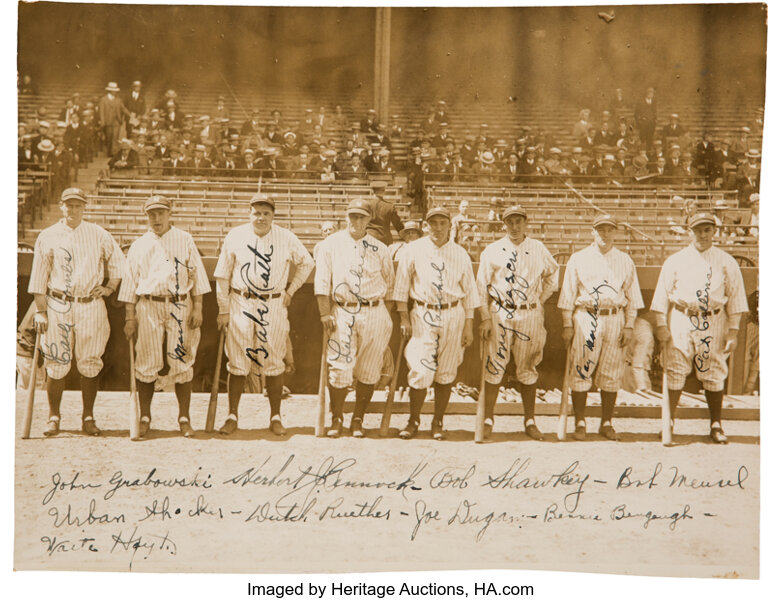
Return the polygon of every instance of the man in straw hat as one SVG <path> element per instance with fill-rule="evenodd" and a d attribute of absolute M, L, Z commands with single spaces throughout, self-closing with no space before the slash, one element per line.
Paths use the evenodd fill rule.
<path fill-rule="evenodd" d="M 120 128 L 126 117 L 130 117 L 131 115 L 118 95 L 121 90 L 114 81 L 108 83 L 105 89 L 106 93 L 99 101 L 97 107 L 97 118 L 98 126 L 103 132 L 106 154 L 112 157 L 117 151 L 117 142 L 119 135 Z"/>

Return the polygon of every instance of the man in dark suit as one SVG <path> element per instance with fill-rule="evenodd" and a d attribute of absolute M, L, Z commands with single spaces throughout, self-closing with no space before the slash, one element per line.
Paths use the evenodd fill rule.
<path fill-rule="evenodd" d="M 656 124 L 657 112 L 657 106 L 654 87 L 647 88 L 645 97 L 638 102 L 635 108 L 635 121 L 641 142 L 645 144 L 647 152 L 650 152 L 653 144 Z"/>
<path fill-rule="evenodd" d="M 126 117 L 130 116 L 129 112 L 122 101 L 118 96 L 120 90 L 118 86 L 115 82 L 110 82 L 105 89 L 107 93 L 99 100 L 97 108 L 98 126 L 102 128 L 104 134 L 105 148 L 108 155 L 113 156 L 117 150 L 117 141 L 119 134 L 120 128 Z"/>
<path fill-rule="evenodd" d="M 142 83 L 137 80 L 132 83 L 130 94 L 126 97 L 125 105 L 130 113 L 131 118 L 139 118 L 146 114 L 146 103 L 141 91 Z"/>
<path fill-rule="evenodd" d="M 196 144 L 193 157 L 184 165 L 188 168 L 188 175 L 193 176 L 208 176 L 212 169 L 211 163 L 206 156 L 206 147 L 202 144 Z"/>
<path fill-rule="evenodd" d="M 124 138 L 119 141 L 120 149 L 109 161 L 109 168 L 112 170 L 128 170 L 136 168 L 139 162 L 137 153 L 131 146 L 131 140 Z"/>

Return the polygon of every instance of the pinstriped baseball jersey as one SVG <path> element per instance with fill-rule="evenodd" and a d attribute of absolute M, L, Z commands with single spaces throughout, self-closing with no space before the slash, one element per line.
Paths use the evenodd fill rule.
<path fill-rule="evenodd" d="M 682 389 L 693 365 L 697 377 L 707 391 L 722 391 L 728 372 L 727 356 L 723 352 L 724 340 L 729 328 L 738 328 L 740 320 L 740 314 L 749 311 L 742 277 L 735 258 L 713 246 L 702 253 L 692 244 L 667 258 L 663 265 L 650 309 L 662 314 L 667 320 L 672 338 L 664 357 L 669 389 L 675 390 Z M 696 312 L 687 314 L 675 308 L 676 303 Z"/>
<path fill-rule="evenodd" d="M 598 300 L 599 308 L 627 307 L 628 311 L 636 312 L 644 306 L 637 278 L 635 265 L 629 255 L 614 247 L 604 255 L 600 252 L 596 244 L 591 245 L 573 254 L 568 261 L 558 303 L 559 309 L 572 310 L 577 306 L 592 308 Z"/>
<path fill-rule="evenodd" d="M 41 232 L 36 240 L 33 264 L 28 291 L 33 294 L 46 294 L 48 288 L 78 298 L 88 297 L 95 286 L 102 284 L 107 273 L 109 279 L 119 279 L 122 275 L 125 259 L 121 250 L 111 235 L 98 225 L 84 221 L 72 230 L 63 219 Z M 102 357 L 110 334 L 110 330 L 104 298 L 83 303 L 53 298 L 49 296 L 47 300 L 48 328 L 42 336 L 41 346 L 47 372 L 51 378 L 60 379 L 67 375 L 74 357 L 79 373 L 87 377 L 97 377 L 103 365 Z"/>
<path fill-rule="evenodd" d="M 232 229 L 225 238 L 215 271 L 215 278 L 226 280 L 237 293 L 225 290 L 225 295 L 218 294 L 219 312 L 231 314 L 226 337 L 225 350 L 228 360 L 227 370 L 235 375 L 247 375 L 254 364 L 259 372 L 268 376 L 283 374 L 289 323 L 283 295 L 286 289 L 292 296 L 306 280 L 314 266 L 313 260 L 299 239 L 290 231 L 272 224 L 269 232 L 261 238 L 255 234 L 252 224 L 245 224 Z M 295 273 L 288 284 L 291 264 L 296 266 Z M 240 295 L 250 293 L 250 299 Z"/>
<path fill-rule="evenodd" d="M 380 377 L 384 353 L 391 336 L 392 323 L 384 301 L 391 293 L 394 277 L 394 271 L 387 245 L 368 234 L 359 240 L 354 240 L 346 229 L 330 235 L 320 245 L 315 277 L 315 295 L 329 295 L 334 302 L 331 313 L 335 318 L 335 328 L 328 341 L 329 384 L 337 388 L 344 388 L 352 384 L 354 378 L 365 384 L 375 385 Z M 367 306 L 360 303 L 380 301 L 378 306 Z"/>
<path fill-rule="evenodd" d="M 399 264 L 392 299 L 404 303 L 408 298 L 430 304 L 446 304 L 462 300 L 468 317 L 472 316 L 473 311 L 481 305 L 469 255 L 462 247 L 449 240 L 438 248 L 428 236 L 409 243 L 405 249 L 399 253 Z"/>
<path fill-rule="evenodd" d="M 149 230 L 133 243 L 128 252 L 125 272 L 120 289 L 118 299 L 123 302 L 136 303 L 136 316 L 138 324 L 136 348 L 136 377 L 141 381 L 150 382 L 155 381 L 165 362 L 170 368 L 168 379 L 175 384 L 192 380 L 192 369 L 200 338 L 200 328 L 190 329 L 189 323 L 192 298 L 174 300 L 172 296 L 203 295 L 211 289 L 203 264 L 191 235 L 180 229 L 171 226 L 161 237 Z M 164 302 L 138 297 L 147 294 L 166 298 Z M 163 334 L 167 333 L 165 355 L 162 348 Z"/>
<path fill-rule="evenodd" d="M 517 246 L 507 236 L 487 246 L 481 255 L 477 278 L 477 284 L 482 302 L 487 306 L 492 318 L 493 334 L 488 342 L 485 369 L 487 383 L 500 384 L 511 354 L 515 359 L 517 379 L 524 385 L 530 385 L 538 381 L 537 365 L 541 362 L 546 336 L 544 325 L 544 311 L 540 299 L 547 299 L 558 287 L 558 265 L 550 253 L 540 241 L 527 237 Z M 537 304 L 534 309 L 520 307 L 529 304 Z"/>
<path fill-rule="evenodd" d="M 109 279 L 122 278 L 124 266 L 124 255 L 114 239 L 106 230 L 95 224 L 83 221 L 74 229 L 67 226 L 63 219 L 40 232 L 35 244 L 35 251 L 28 290 L 32 294 L 46 294 L 47 287 L 77 297 L 87 297 L 95 286 L 102 284 L 105 276 L 104 265 Z"/>
<path fill-rule="evenodd" d="M 386 244 L 367 234 L 360 240 L 354 240 L 346 229 L 335 233 L 322 241 L 319 250 L 319 260 L 315 274 L 314 286 L 315 294 L 330 296 L 336 303 L 354 303 L 360 300 L 371 301 L 389 297 L 394 282 L 394 270 Z"/>
<path fill-rule="evenodd" d="M 211 287 L 201 259 L 192 237 L 189 233 L 172 226 L 160 237 L 150 230 L 133 242 L 128 252 L 125 271 L 117 300 L 131 303 L 136 301 L 137 296 L 147 294 L 162 296 L 174 294 L 183 295 L 190 293 L 194 295 L 202 295 L 211 291 Z"/>

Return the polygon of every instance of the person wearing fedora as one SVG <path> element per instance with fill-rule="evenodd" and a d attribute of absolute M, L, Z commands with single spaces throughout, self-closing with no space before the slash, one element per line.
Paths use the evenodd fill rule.
<path fill-rule="evenodd" d="M 634 263 L 629 255 L 617 249 L 614 242 L 618 227 L 617 221 L 608 214 L 600 214 L 592 222 L 594 243 L 572 255 L 567 263 L 558 303 L 562 316 L 563 327 L 562 336 L 570 358 L 570 371 L 564 375 L 569 379 L 576 425 L 574 439 L 584 441 L 586 434 L 585 411 L 588 391 L 595 385 L 600 391 L 602 412 L 599 434 L 611 440 L 619 440 L 618 435 L 611 423 L 624 365 L 624 347 L 629 345 L 633 337 L 633 329 L 638 310 L 644 307 Z"/>
<path fill-rule="evenodd" d="M 139 119 L 146 114 L 146 102 L 143 94 L 141 90 L 142 84 L 140 80 L 135 80 L 131 85 L 131 91 L 127 96 L 125 102 L 126 107 L 130 113 L 132 119 Z"/>
<path fill-rule="evenodd" d="M 534 440 L 544 439 L 534 420 L 536 399 L 537 367 L 541 363 L 546 337 L 544 322 L 544 303 L 557 290 L 559 266 L 543 243 L 526 235 L 527 219 L 526 209 L 519 205 L 512 205 L 503 211 L 501 218 L 507 235 L 487 246 L 480 256 L 480 264 L 477 275 L 477 285 L 482 305 L 486 306 L 490 316 L 491 334 L 488 340 L 485 361 L 483 365 L 485 382 L 485 420 L 482 426 L 486 438 L 491 434 L 494 422 L 494 409 L 500 385 L 512 354 L 524 407 L 524 422 L 526 434 Z"/>
<path fill-rule="evenodd" d="M 298 238 L 289 230 L 273 224 L 276 203 L 268 194 L 258 193 L 251 198 L 249 204 L 249 222 L 232 229 L 225 238 L 214 273 L 217 284 L 218 328 L 225 331 L 225 354 L 228 359 L 227 369 L 230 375 L 228 386 L 229 414 L 219 433 L 227 436 L 238 428 L 239 404 L 250 371 L 264 375 L 270 410 L 270 430 L 276 435 L 286 434 L 280 415 L 289 330 L 288 309 L 293 296 L 307 279 L 314 267 L 314 261 Z"/>
<path fill-rule="evenodd" d="M 392 331 L 392 321 L 389 313 L 391 292 L 394 280 L 394 268 L 387 245 L 369 234 L 368 227 L 372 214 L 371 204 L 365 198 L 356 198 L 351 201 L 347 209 L 348 228 L 336 232 L 325 238 L 318 246 L 314 289 L 321 321 L 327 338 L 328 385 L 332 421 L 325 434 L 332 438 L 340 437 L 342 431 L 344 402 L 350 385 L 355 381 L 355 405 L 350 430 L 353 437 L 364 438 L 363 417 L 382 374 L 383 359 Z"/>
<path fill-rule="evenodd" d="M 450 240 L 451 217 L 445 207 L 435 207 L 428 210 L 426 218 L 430 231 L 429 235 L 412 242 L 400 253 L 397 275 L 392 296 L 399 312 L 402 337 L 412 336 L 404 351 L 409 369 L 408 378 L 410 389 L 410 417 L 407 425 L 400 433 L 401 438 L 410 439 L 417 433 L 420 423 L 420 413 L 429 387 L 434 386 L 434 415 L 431 426 L 432 437 L 437 440 L 445 439 L 443 421 L 459 366 L 463 360 L 464 348 L 472 344 L 474 311 L 478 310 L 481 322 L 479 331 L 484 339 L 490 334 L 491 320 L 481 303 L 473 272 L 471 259 L 465 249 Z"/>
<path fill-rule="evenodd" d="M 367 201 L 372 211 L 371 217 L 367 227 L 367 234 L 383 242 L 386 246 L 390 246 L 393 241 L 391 230 L 391 225 L 399 233 L 403 228 L 403 224 L 398 214 L 392 201 L 386 198 L 386 194 L 387 182 L 380 180 L 376 180 L 369 182 L 374 196 Z"/>
<path fill-rule="evenodd" d="M 128 170 L 135 169 L 139 163 L 139 157 L 130 139 L 124 138 L 119 141 L 119 150 L 109 161 L 108 165 L 110 170 Z"/>
<path fill-rule="evenodd" d="M 121 126 L 127 117 L 131 116 L 130 112 L 125 106 L 123 102 L 118 95 L 120 89 L 116 83 L 112 81 L 105 87 L 106 93 L 99 101 L 97 107 L 97 118 L 98 126 L 101 130 L 103 134 L 106 154 L 113 157 L 117 151 L 117 143 Z"/>
<path fill-rule="evenodd" d="M 742 275 L 736 260 L 729 254 L 713 246 L 713 238 L 716 232 L 716 222 L 712 214 L 698 211 L 689 218 L 687 224 L 693 235 L 691 244 L 667 258 L 662 266 L 650 309 L 656 313 L 656 336 L 663 348 L 663 361 L 667 376 L 667 388 L 672 422 L 687 377 L 694 365 L 696 377 L 703 385 L 710 414 L 710 437 L 715 443 L 724 444 L 728 441 L 721 424 L 721 414 L 724 392 L 724 384 L 728 374 L 728 357 L 737 347 L 738 335 L 742 314 L 749 311 Z"/>
<path fill-rule="evenodd" d="M 144 210 L 150 229 L 130 245 L 118 300 L 125 303 L 125 325 L 123 330 L 126 338 L 135 340 L 135 375 L 140 407 L 140 437 L 146 437 L 151 425 L 151 405 L 158 376 L 164 373 L 174 385 L 179 408 L 178 425 L 185 438 L 193 435 L 189 412 L 194 362 L 200 339 L 203 295 L 212 290 L 195 242 L 190 234 L 171 225 L 170 220 L 172 202 L 162 195 L 152 195 L 145 201 Z"/>
<path fill-rule="evenodd" d="M 124 268 L 125 257 L 113 237 L 101 226 L 82 220 L 88 196 L 80 188 L 67 188 L 61 193 L 60 208 L 64 218 L 41 232 L 36 239 L 28 292 L 34 296 L 37 311 L 34 320 L 36 328 L 42 334 L 41 347 L 48 379 L 47 390 L 49 409 L 49 420 L 45 435 L 56 435 L 60 430 L 60 406 L 66 378 L 74 362 L 80 375 L 83 408 L 82 415 L 82 430 L 89 435 L 99 435 L 100 431 L 95 423 L 93 411 L 98 388 L 98 377 L 103 365 L 102 356 L 109 338 L 110 328 L 104 299 L 117 290 Z M 108 281 L 103 285 L 107 273 Z"/>

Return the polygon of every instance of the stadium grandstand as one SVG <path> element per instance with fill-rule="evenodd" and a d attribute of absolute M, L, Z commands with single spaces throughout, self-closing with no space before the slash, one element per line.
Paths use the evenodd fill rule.
<path fill-rule="evenodd" d="M 348 201 L 371 193 L 370 182 L 383 179 L 401 220 L 420 220 L 428 206 L 443 205 L 459 216 L 456 237 L 476 262 L 485 245 L 502 235 L 501 211 L 518 203 L 528 208 L 530 235 L 543 241 L 560 263 L 592 241 L 589 224 L 597 213 L 612 213 L 622 224 L 618 247 L 629 252 L 639 266 L 660 266 L 667 256 L 689 243 L 685 216 L 698 209 L 714 210 L 719 220 L 718 244 L 747 268 L 758 266 L 758 220 L 764 108 L 765 14 L 760 5 L 621 6 L 609 20 L 594 7 L 463 9 L 122 6 L 35 3 L 19 5 L 19 96 L 18 233 L 20 252 L 29 252 L 39 232 L 60 218 L 57 200 L 62 189 L 76 184 L 90 194 L 86 218 L 105 227 L 124 248 L 147 229 L 142 203 L 153 193 L 173 199 L 176 225 L 191 232 L 204 257 L 216 257 L 226 232 L 247 219 L 247 200 L 260 189 L 276 199 L 275 222 L 294 231 L 311 252 L 325 221 L 343 222 Z M 750 43 L 732 39 L 737 28 Z"/>

